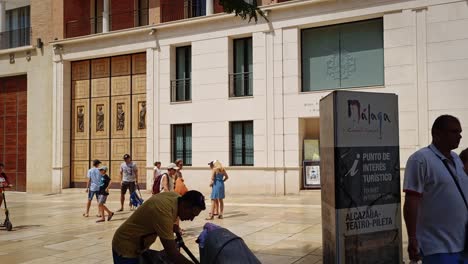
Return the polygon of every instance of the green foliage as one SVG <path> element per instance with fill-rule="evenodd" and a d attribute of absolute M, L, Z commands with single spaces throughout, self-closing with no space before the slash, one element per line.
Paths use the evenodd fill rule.
<path fill-rule="evenodd" d="M 267 21 L 268 20 L 264 13 L 257 5 L 257 0 L 219 0 L 220 5 L 224 6 L 224 11 L 227 13 L 234 13 L 235 15 L 240 17 L 244 20 L 248 18 L 249 24 L 253 18 L 257 23 L 259 15 Z"/>

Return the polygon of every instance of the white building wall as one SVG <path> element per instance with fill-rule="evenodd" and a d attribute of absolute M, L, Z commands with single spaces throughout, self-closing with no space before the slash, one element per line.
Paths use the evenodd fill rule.
<path fill-rule="evenodd" d="M 52 176 L 52 102 L 52 64 L 51 57 L 52 49 L 45 47 L 43 51 L 31 47 L 28 48 L 31 55 L 29 61 L 26 54 L 27 50 L 19 51 L 10 50 L 15 56 L 14 63 L 10 63 L 10 57 L 9 53 L 2 53 L 6 50 L 0 50 L 0 78 L 3 77 L 21 75 L 27 75 L 27 139 L 26 160 L 27 164 L 26 173 L 26 188 L 27 192 L 32 192 L 51 193 L 60 191 L 61 187 L 60 179 L 53 181 Z M 64 153 L 69 153 L 69 148 L 63 148 Z"/>
<path fill-rule="evenodd" d="M 467 104 L 468 92 L 468 2 L 461 1 L 456 3 L 433 6 L 427 9 L 427 48 L 428 90 L 428 106 L 429 122 L 432 123 L 435 118 L 442 114 L 451 114 L 460 118 L 465 136 L 468 129 L 468 104 Z M 468 147 L 468 136 L 462 139 L 458 152 L 467 147 Z"/>
<path fill-rule="evenodd" d="M 419 133 L 420 127 L 418 124 L 418 120 L 422 121 L 422 117 L 418 116 L 418 97 L 421 102 L 427 101 L 424 90 L 418 92 L 417 74 L 418 69 L 416 64 L 418 51 L 416 44 L 416 12 L 411 10 L 406 10 L 396 13 L 392 13 L 384 16 L 384 47 L 385 69 L 385 88 L 380 90 L 384 92 L 395 93 L 399 96 L 400 157 L 402 166 L 404 166 L 409 155 L 411 155 L 421 143 L 421 146 L 428 144 L 427 139 L 419 143 L 418 139 L 424 139 L 426 135 Z M 424 103 L 419 106 L 424 108 Z M 427 123 L 423 125 L 427 129 Z M 423 113 L 428 111 L 420 111 Z"/>

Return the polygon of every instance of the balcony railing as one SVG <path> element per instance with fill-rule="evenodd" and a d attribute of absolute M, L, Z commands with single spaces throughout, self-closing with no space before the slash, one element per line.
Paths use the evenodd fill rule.
<path fill-rule="evenodd" d="M 244 72 L 242 73 L 238 73 L 230 74 L 229 77 L 229 93 L 230 97 L 235 97 L 252 96 L 253 94 L 253 73 L 251 72 Z"/>
<path fill-rule="evenodd" d="M 141 26 L 148 25 L 149 21 L 149 9 L 141 9 L 139 10 L 134 10 L 126 12 L 122 12 L 111 14 L 109 16 L 109 31 L 124 29 Z M 99 33 L 103 32 L 103 16 L 98 16 L 100 17 L 85 18 L 77 20 L 73 20 L 66 22 L 65 29 L 65 34 L 66 38 L 82 36 Z"/>
<path fill-rule="evenodd" d="M 189 78 L 184 78 L 186 79 L 181 79 L 171 80 L 171 102 L 191 101 L 191 79 Z"/>
<path fill-rule="evenodd" d="M 161 22 L 167 22 L 185 19 L 194 17 L 205 16 L 206 14 L 206 4 L 205 0 L 185 0 L 183 1 L 170 1 L 161 4 Z"/>
<path fill-rule="evenodd" d="M 28 27 L 27 28 L 23 28 L 9 31 L 1 32 L 0 33 L 0 49 L 6 49 L 19 47 L 26 46 L 30 45 L 31 37 L 31 29 L 32 28 Z"/>

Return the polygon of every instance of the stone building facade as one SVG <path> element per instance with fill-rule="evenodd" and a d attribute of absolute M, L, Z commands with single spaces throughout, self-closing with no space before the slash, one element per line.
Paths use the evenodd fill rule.
<path fill-rule="evenodd" d="M 465 102 L 468 95 L 468 48 L 468 5 L 466 1 L 434 0 L 391 1 L 317 0 L 258 1 L 268 18 L 249 23 L 222 11 L 216 0 L 201 1 L 165 0 L 129 1 L 115 0 L 85 1 L 39 1 L 29 0 L 32 32 L 29 45 L 0 49 L 0 80 L 20 75 L 26 78 L 27 107 L 25 132 L 14 132 L 26 136 L 25 151 L 25 191 L 53 193 L 65 188 L 83 186 L 86 171 L 92 159 L 99 158 L 111 167 L 111 177 L 118 177 L 117 168 L 123 153 L 132 153 L 140 169 L 141 183 L 151 182 L 154 161 L 162 161 L 163 167 L 177 158 L 185 159 L 184 173 L 188 187 L 209 192 L 208 162 L 216 158 L 226 165 L 231 177 L 227 187 L 227 193 L 284 194 L 298 194 L 304 189 L 303 163 L 306 151 L 304 140 L 319 140 L 319 100 L 334 89 L 395 93 L 399 96 L 400 153 L 402 170 L 410 153 L 430 143 L 430 129 L 432 122 L 438 115 L 448 113 L 459 117 L 464 128 L 468 122 L 468 107 Z M 4 148 L 1 160 L 10 165 L 7 150 L 13 148 L 5 132 L 3 136 Z M 460 149 L 468 145 L 463 139 Z M 7 0 L 5 11 L 11 10 Z"/>

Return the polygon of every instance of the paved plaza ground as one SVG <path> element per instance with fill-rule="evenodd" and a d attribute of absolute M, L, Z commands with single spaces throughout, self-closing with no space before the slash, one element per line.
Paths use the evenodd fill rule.
<path fill-rule="evenodd" d="M 82 217 L 87 197 L 83 189 L 65 189 L 62 194 L 47 195 L 7 192 L 7 198 L 14 229 L 10 232 L 0 230 L 0 264 L 19 263 L 39 263 L 43 264 L 62 263 L 112 263 L 111 242 L 114 232 L 132 212 L 128 211 L 117 213 L 110 222 L 96 223 L 97 204 L 93 203 L 89 218 Z M 214 223 L 227 228 L 244 239 L 262 263 L 287 264 L 307 264 L 322 263 L 322 252 L 320 191 L 308 191 L 300 195 L 275 197 L 271 196 L 233 196 L 226 199 L 225 219 L 214 219 Z M 182 222 L 182 227 L 186 229 L 185 242 L 194 254 L 198 257 L 198 249 L 195 240 L 205 223 L 209 211 L 205 211 L 192 222 Z M 119 192 L 112 190 L 107 205 L 112 210 L 119 209 Z M 162 249 L 158 241 L 153 245 L 153 249 Z M 143 197 L 147 198 L 151 195 L 144 192 Z M 0 218 L 3 222 L 4 215 L 2 210 Z M 406 236 L 404 236 L 404 248 L 406 248 Z"/>

